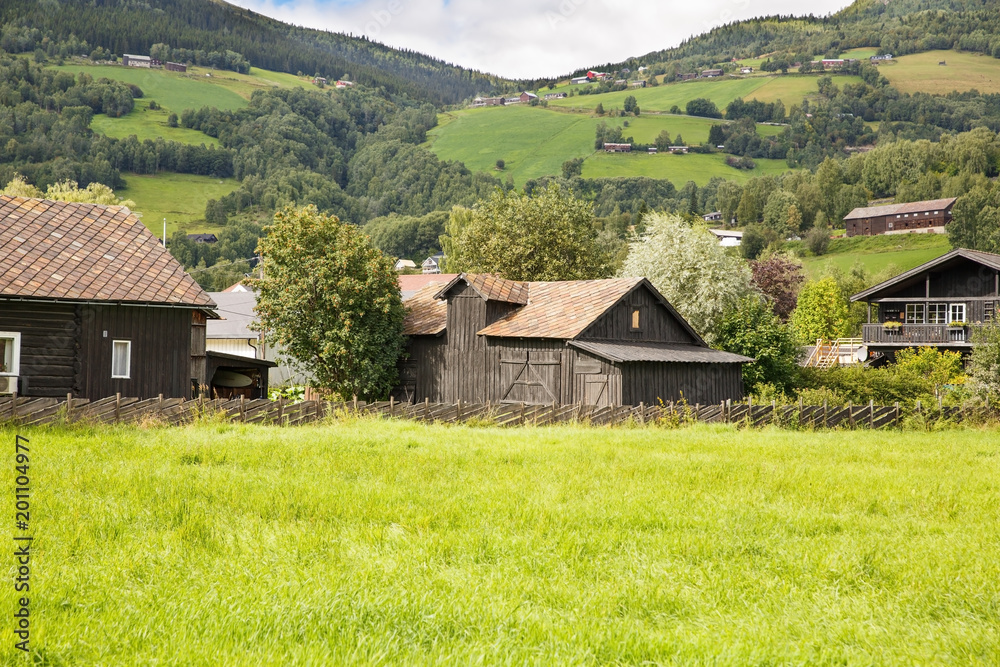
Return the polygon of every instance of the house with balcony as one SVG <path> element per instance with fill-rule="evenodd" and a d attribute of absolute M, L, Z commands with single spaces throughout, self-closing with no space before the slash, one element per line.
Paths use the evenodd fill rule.
<path fill-rule="evenodd" d="M 948 253 L 852 296 L 851 301 L 868 303 L 868 323 L 863 325 L 863 341 L 871 355 L 880 353 L 890 359 L 894 358 L 896 350 L 924 346 L 967 352 L 971 350 L 971 333 L 978 326 L 994 320 L 1000 307 L 1000 255 L 965 249 L 956 249 Z"/>

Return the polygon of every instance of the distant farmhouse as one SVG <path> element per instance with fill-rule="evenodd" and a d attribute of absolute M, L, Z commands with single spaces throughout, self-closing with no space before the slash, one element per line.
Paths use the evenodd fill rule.
<path fill-rule="evenodd" d="M 501 97 L 490 97 L 486 98 L 480 97 L 476 97 L 471 105 L 472 108 L 490 106 L 505 106 L 505 98 Z"/>
<path fill-rule="evenodd" d="M 566 98 L 567 94 L 563 92 L 558 93 L 548 93 L 544 95 L 544 100 L 561 99 Z"/>
<path fill-rule="evenodd" d="M 128 54 L 123 54 L 122 59 L 122 63 L 124 66 L 140 68 L 151 68 L 153 65 L 153 61 L 149 56 L 145 56 Z"/>
<path fill-rule="evenodd" d="M 753 73 L 754 69 L 753 67 L 741 67 L 741 70 L 740 70 L 742 74 L 748 74 Z"/>
<path fill-rule="evenodd" d="M 219 240 L 215 234 L 207 233 L 199 233 L 197 234 L 190 234 L 186 235 L 186 238 L 196 243 L 215 243 Z"/>
<path fill-rule="evenodd" d="M 354 83 L 350 81 L 344 80 L 337 80 L 335 83 L 335 87 L 338 89 L 343 89 L 349 87 L 353 87 Z"/>
<path fill-rule="evenodd" d="M 682 81 L 697 79 L 698 75 L 694 73 L 684 73 L 678 75 L 678 79 Z"/>
<path fill-rule="evenodd" d="M 645 278 L 630 278 L 552 282 L 515 282 L 484 274 L 460 274 L 445 285 L 431 283 L 405 300 L 407 311 L 403 332 L 409 337 L 407 356 L 400 364 L 400 383 L 392 395 L 405 402 L 441 402 L 553 404 L 632 405 L 684 400 L 691 404 L 714 404 L 744 397 L 741 367 L 753 359 L 712 349 Z"/>
<path fill-rule="evenodd" d="M 740 246 L 742 242 L 743 232 L 739 231 L 719 229 L 710 229 L 709 231 L 718 238 L 720 247 L 736 247 Z"/>
<path fill-rule="evenodd" d="M 646 80 L 638 80 L 630 83 L 630 87 L 635 88 L 644 88 L 648 85 Z"/>
<path fill-rule="evenodd" d="M 586 76 L 582 76 L 580 77 L 575 77 L 571 79 L 571 85 L 578 85 L 590 83 L 590 78 Z"/>
<path fill-rule="evenodd" d="M 871 56 L 870 59 L 871 62 L 875 63 L 883 61 L 889 61 L 893 59 L 893 54 L 886 54 L 882 55 Z"/>
<path fill-rule="evenodd" d="M 847 237 L 862 235 L 866 236 L 912 232 L 943 232 L 945 227 L 952 219 L 951 211 L 956 198 L 942 199 L 881 206 L 855 208 L 844 219 Z"/>
<path fill-rule="evenodd" d="M 520 103 L 529 103 L 534 100 L 538 99 L 537 95 L 526 91 L 520 94 L 519 99 Z"/>
<path fill-rule="evenodd" d="M 429 257 L 422 262 L 421 267 L 423 274 L 440 274 L 444 256 L 442 253 L 438 253 Z"/>
<path fill-rule="evenodd" d="M 604 150 L 607 152 L 624 152 L 626 153 L 631 152 L 632 144 L 628 143 L 611 143 L 605 142 L 603 145 Z"/>
<path fill-rule="evenodd" d="M 168 71 L 180 72 L 183 73 L 187 71 L 187 65 L 185 64 L 167 61 L 164 65 L 164 68 Z"/>
<path fill-rule="evenodd" d="M 722 69 L 709 69 L 701 71 L 701 78 L 708 78 L 719 77 L 723 75 L 724 73 Z"/>
<path fill-rule="evenodd" d="M 823 60 L 813 61 L 810 63 L 814 67 L 821 67 L 824 69 L 837 69 L 851 63 L 857 62 L 857 59 L 821 59 Z"/>

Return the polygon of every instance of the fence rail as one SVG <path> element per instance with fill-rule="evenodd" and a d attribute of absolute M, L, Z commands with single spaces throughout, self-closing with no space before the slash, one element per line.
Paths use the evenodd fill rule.
<path fill-rule="evenodd" d="M 362 401 L 336 402 L 313 400 L 291 403 L 285 400 L 223 400 L 159 398 L 143 400 L 118 396 L 95 400 L 13 397 L 0 397 L 0 424 L 37 425 L 56 423 L 134 423 L 149 422 L 177 425 L 208 418 L 240 423 L 300 425 L 340 415 L 358 414 L 436 422 L 494 424 L 502 426 L 539 425 L 574 422 L 595 425 L 614 425 L 627 423 L 676 425 L 698 422 L 735 424 L 748 427 L 779 426 L 815 428 L 877 428 L 900 427 L 909 416 L 978 423 L 1000 420 L 1000 412 L 988 405 L 957 407 L 940 405 L 924 406 L 919 403 L 914 407 L 864 405 L 787 405 L 726 402 L 712 405 L 667 404 L 628 406 L 551 405 L 468 403 L 400 403 L 393 401 L 367 403 Z"/>

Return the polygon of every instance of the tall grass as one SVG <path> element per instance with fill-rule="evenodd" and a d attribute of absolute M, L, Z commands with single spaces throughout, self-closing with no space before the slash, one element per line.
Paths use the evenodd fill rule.
<path fill-rule="evenodd" d="M 943 434 L 744 431 L 706 425 L 678 430 L 564 427 L 509 429 L 430 426 L 404 422 L 352 420 L 336 424 L 291 429 L 205 423 L 186 428 L 83 427 L 22 430 L 31 439 L 35 552 L 31 596 L 35 658 L 42 664 L 597 664 L 997 664 L 1000 660 L 1000 450 L 995 433 L 966 430 Z M 8 623 L 0 634 L 0 659 L 11 665 L 18 657 Z M 14 609 L 13 585 L 0 586 L 2 609 Z M 12 493 L 3 493 L 4 515 L 13 518 Z M 0 431 L 13 452 L 14 431 Z M 6 481 L 13 486 L 13 453 Z"/>

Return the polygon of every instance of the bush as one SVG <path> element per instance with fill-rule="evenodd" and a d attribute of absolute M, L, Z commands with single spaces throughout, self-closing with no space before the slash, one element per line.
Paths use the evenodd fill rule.
<path fill-rule="evenodd" d="M 805 240 L 805 244 L 809 251 L 818 256 L 825 254 L 828 249 L 830 238 L 830 233 L 828 229 L 824 227 L 813 227 L 807 234 Z"/>

